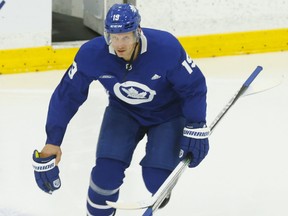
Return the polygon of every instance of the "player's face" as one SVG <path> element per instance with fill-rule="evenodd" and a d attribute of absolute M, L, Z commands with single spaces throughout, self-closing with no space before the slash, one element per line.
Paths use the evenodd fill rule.
<path fill-rule="evenodd" d="M 118 56 L 126 60 L 127 61 L 131 60 L 130 59 L 135 46 L 136 40 L 134 32 L 129 32 L 127 33 L 115 34 L 111 34 L 111 44 L 117 55 Z"/>

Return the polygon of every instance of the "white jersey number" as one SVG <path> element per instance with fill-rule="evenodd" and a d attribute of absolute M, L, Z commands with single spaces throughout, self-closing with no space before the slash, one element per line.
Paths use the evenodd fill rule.
<path fill-rule="evenodd" d="M 182 64 L 186 69 L 189 74 L 192 74 L 193 70 L 194 67 L 195 69 L 196 65 L 187 53 L 186 54 L 186 60 L 183 61 Z"/>

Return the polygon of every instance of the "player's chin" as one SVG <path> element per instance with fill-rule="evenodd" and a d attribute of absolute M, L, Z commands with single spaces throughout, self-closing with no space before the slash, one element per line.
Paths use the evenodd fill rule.
<path fill-rule="evenodd" d="M 120 52 L 116 51 L 118 57 L 125 58 L 126 58 L 127 55 L 126 52 Z"/>

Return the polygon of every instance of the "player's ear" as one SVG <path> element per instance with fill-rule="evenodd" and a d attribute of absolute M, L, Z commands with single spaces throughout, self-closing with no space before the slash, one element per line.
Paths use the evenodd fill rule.
<path fill-rule="evenodd" d="M 136 30 L 136 40 L 138 41 L 141 36 L 142 28 L 141 30 L 140 24 L 139 26 Z"/>
<path fill-rule="evenodd" d="M 142 31 L 142 27 L 141 29 L 140 24 L 138 28 L 137 29 L 137 33 L 138 31 L 140 35 Z"/>

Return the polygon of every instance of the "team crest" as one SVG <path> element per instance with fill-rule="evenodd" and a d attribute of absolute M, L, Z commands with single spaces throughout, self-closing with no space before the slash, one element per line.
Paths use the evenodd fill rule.
<path fill-rule="evenodd" d="M 113 89 L 116 96 L 123 101 L 129 104 L 133 104 L 133 105 L 145 103 L 152 101 L 156 93 L 154 90 L 152 90 L 147 86 L 143 84 L 137 82 L 131 81 L 126 81 L 128 82 L 121 83 L 117 83 L 115 84 Z"/>

